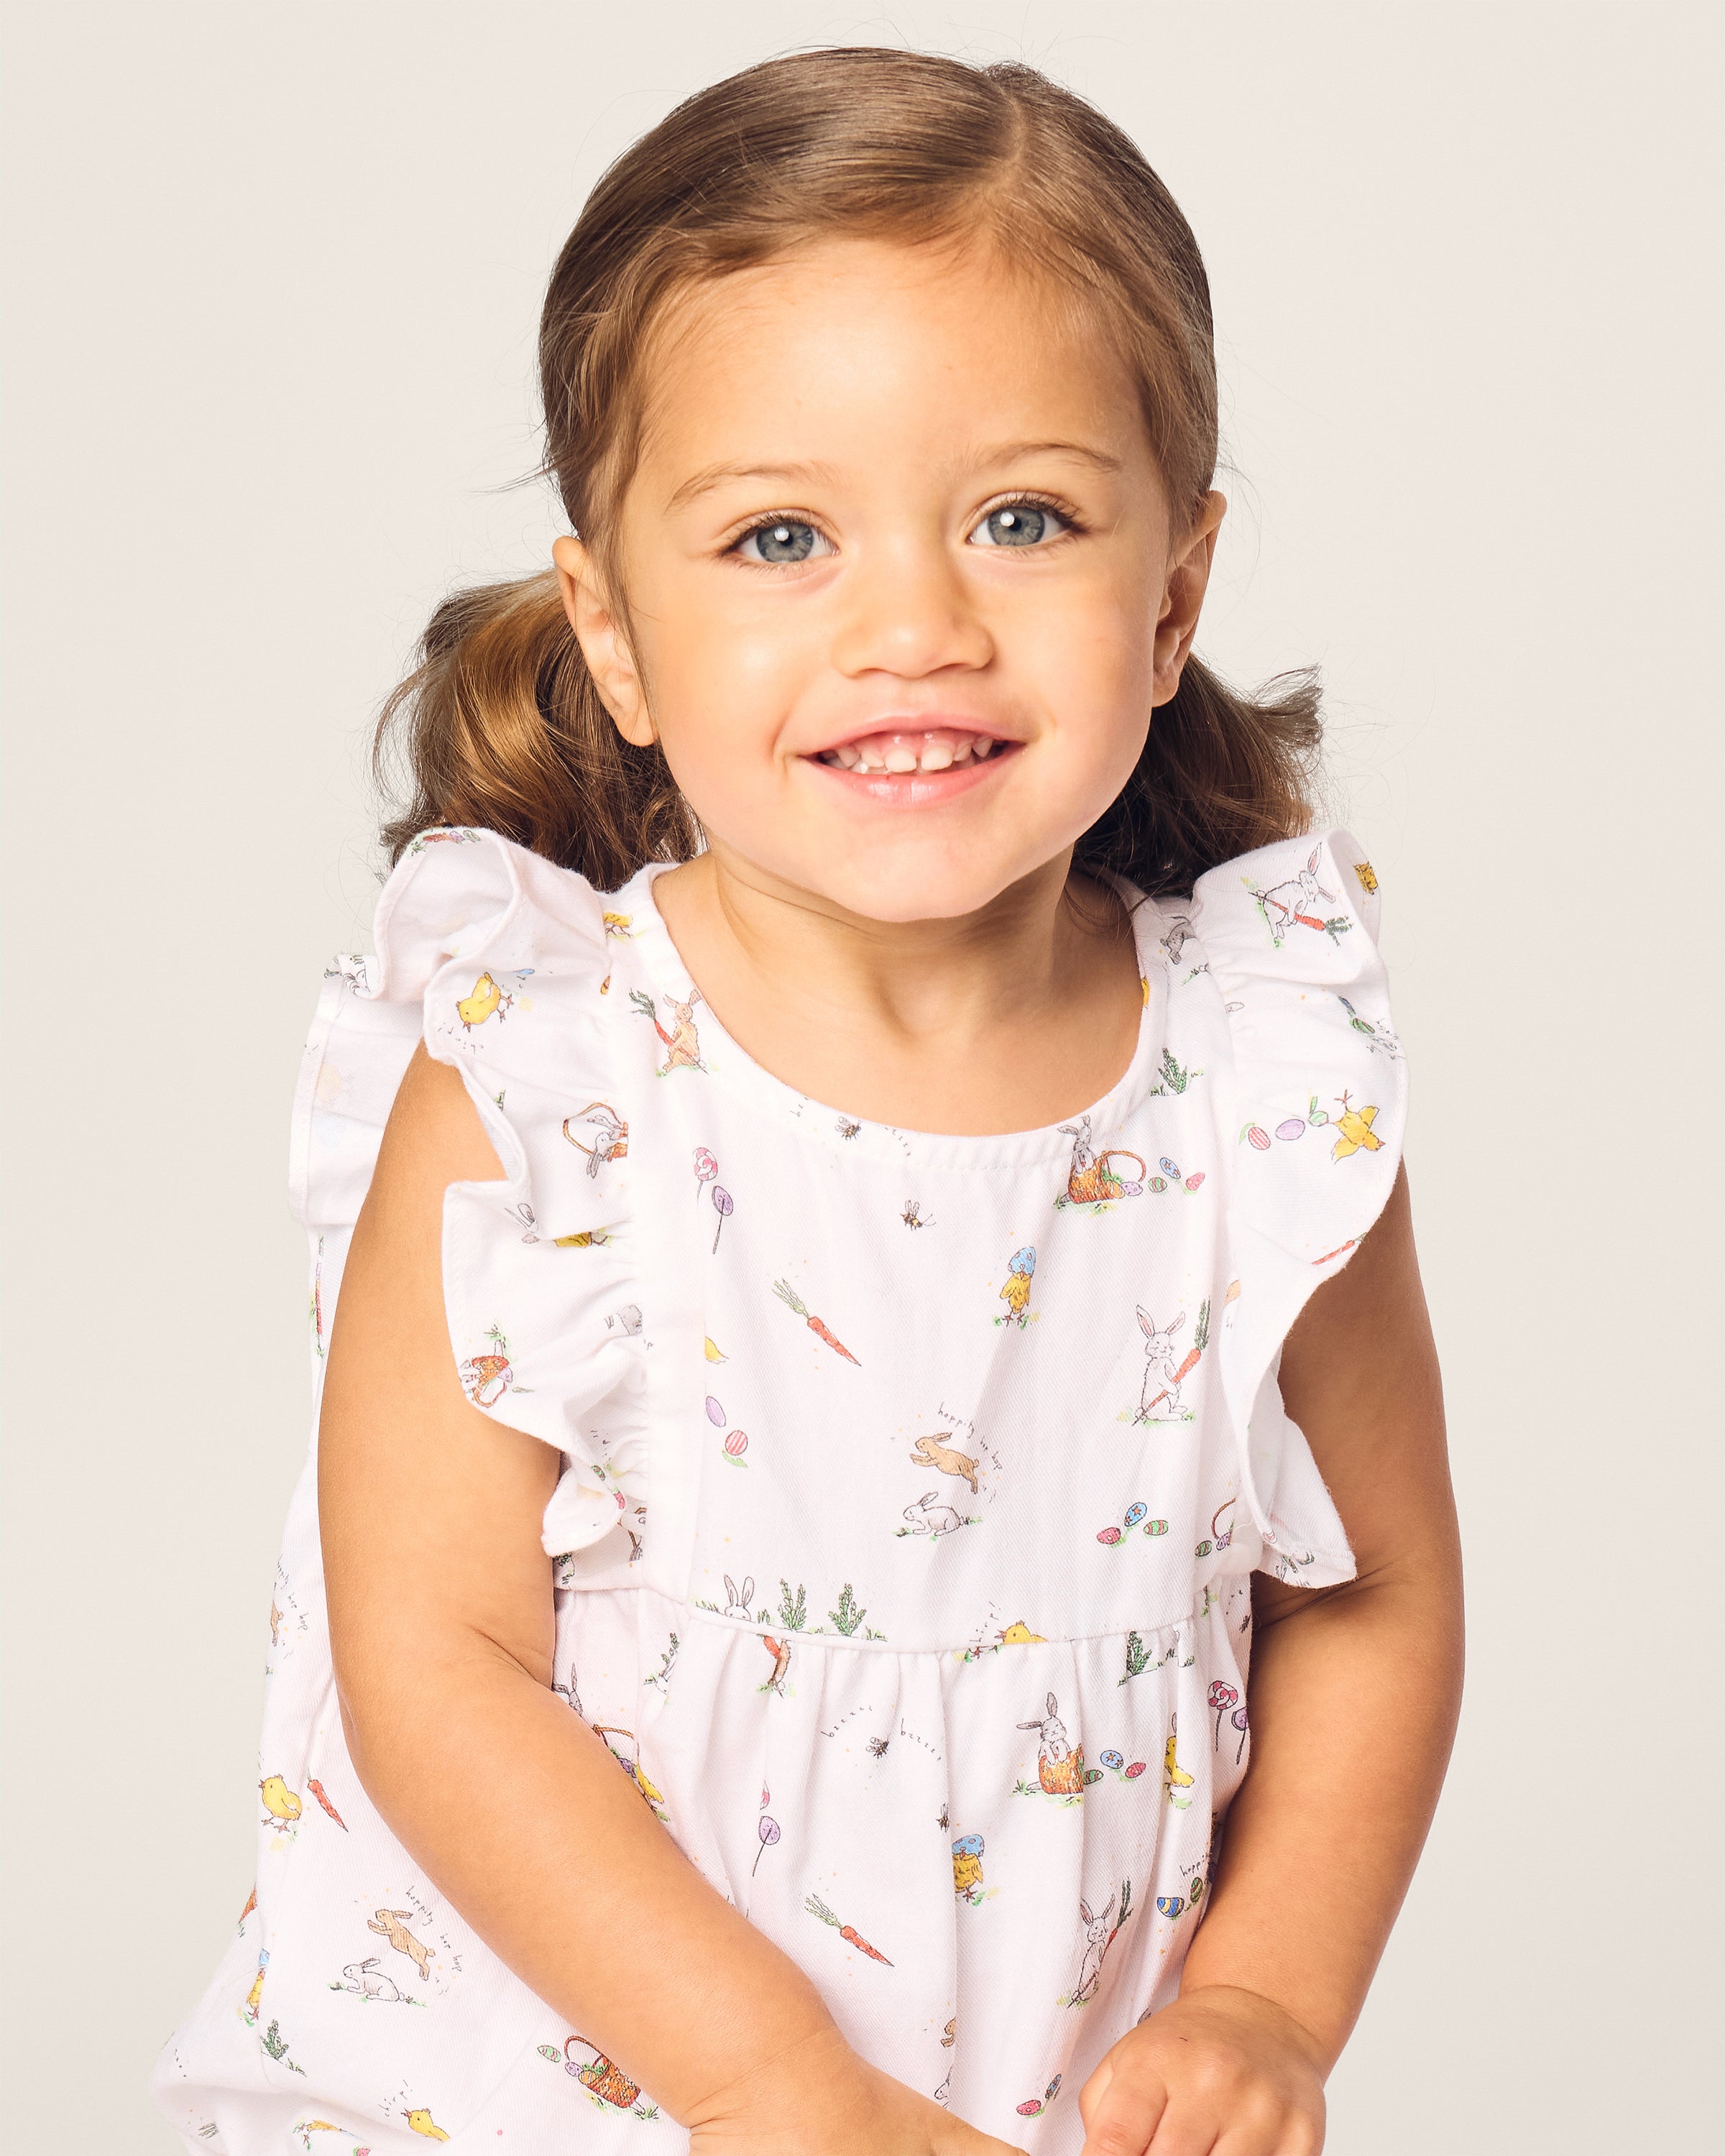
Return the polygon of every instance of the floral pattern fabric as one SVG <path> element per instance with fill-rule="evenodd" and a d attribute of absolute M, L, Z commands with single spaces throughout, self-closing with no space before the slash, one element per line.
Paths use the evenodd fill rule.
<path fill-rule="evenodd" d="M 870 1123 L 793 1092 L 733 1044 L 684 971 L 653 900 L 655 865 L 609 896 L 489 832 L 449 829 L 415 839 L 379 901 L 374 957 L 339 960 L 326 978 L 295 1106 L 292 1193 L 311 1239 L 311 1352 L 318 1378 L 346 1251 L 398 1081 L 417 1042 L 460 1071 L 507 1176 L 447 1193 L 443 1257 L 452 1353 L 469 1399 L 562 1457 L 542 1533 L 557 1603 L 556 1686 L 705 1876 L 807 1970 L 858 2050 L 984 2130 L 1049 2156 L 1080 2148 L 1076 2091 L 1123 2031 L 1174 1996 L 1229 1804 L 1250 1760 L 1250 1572 L 1318 1585 L 1352 1576 L 1347 1535 L 1276 1386 L 1281 1342 L 1312 1291 L 1343 1265 L 1386 1202 L 1399 1158 L 1406 1086 L 1376 946 L 1377 877 L 1353 837 L 1335 829 L 1225 862 L 1180 901 L 1131 892 L 1143 1009 L 1133 1061 L 1110 1096 L 1059 1126 L 1004 1137 L 934 1137 Z M 270 1613 L 255 1890 L 205 1996 L 162 2055 L 154 2089 L 191 2148 L 237 2156 L 285 2150 L 686 2148 L 687 2133 L 484 1948 L 373 1812 L 347 1758 L 332 1690 L 311 1461 L 291 1508 Z"/>

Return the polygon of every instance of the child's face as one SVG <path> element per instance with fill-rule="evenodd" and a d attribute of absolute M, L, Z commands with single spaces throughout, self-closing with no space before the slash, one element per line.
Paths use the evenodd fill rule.
<path fill-rule="evenodd" d="M 964 916 L 1063 854 L 1119 793 L 1142 751 L 1153 706 L 1172 696 L 1201 602 L 1224 501 L 1212 493 L 1195 528 L 1174 530 L 1130 377 L 1102 338 L 1060 326 L 1060 311 L 985 255 L 845 240 L 701 288 L 680 307 L 651 381 L 643 454 L 622 508 L 617 552 L 629 618 L 627 643 L 584 549 L 570 538 L 555 544 L 570 612 L 606 703 L 629 740 L 658 737 L 721 862 L 867 917 L 896 921 Z"/>

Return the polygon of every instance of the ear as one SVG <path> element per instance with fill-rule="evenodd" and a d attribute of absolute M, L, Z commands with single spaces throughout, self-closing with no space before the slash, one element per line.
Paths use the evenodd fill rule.
<path fill-rule="evenodd" d="M 561 535 L 553 542 L 552 556 L 566 612 L 600 698 L 624 738 L 638 747 L 649 746 L 656 737 L 641 679 L 624 637 L 622 624 L 607 596 L 592 554 L 582 542 L 570 535 Z"/>
<path fill-rule="evenodd" d="M 1213 490 L 1205 494 L 1189 528 L 1172 541 L 1153 641 L 1152 706 L 1165 704 L 1175 695 L 1195 631 L 1209 577 L 1219 528 L 1228 506 L 1224 496 Z"/>
<path fill-rule="evenodd" d="M 1142 1306 L 1137 1306 L 1137 1316 L 1141 1329 L 1147 1337 L 1153 1337 L 1156 1330 L 1152 1319 Z"/>
<path fill-rule="evenodd" d="M 1309 870 L 1315 873 L 1318 865 L 1321 850 L 1315 848 L 1310 855 L 1307 865 Z"/>
<path fill-rule="evenodd" d="M 752 1600 L 754 1583 L 752 1575 L 745 1579 L 742 1599 L 746 1603 Z"/>
<path fill-rule="evenodd" d="M 1050 1691 L 1046 1696 L 1047 1713 L 1050 1717 L 1054 1717 L 1056 1714 L 1056 1696 Z"/>
<path fill-rule="evenodd" d="M 1087 1925 L 1094 1920 L 1086 1901 L 1081 1899 L 1080 1907 L 1081 1920 Z"/>

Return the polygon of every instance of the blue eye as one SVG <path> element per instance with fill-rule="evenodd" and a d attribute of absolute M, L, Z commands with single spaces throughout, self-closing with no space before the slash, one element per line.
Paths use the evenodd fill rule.
<path fill-rule="evenodd" d="M 1045 539 L 1059 536 L 1066 526 L 1056 512 L 1045 506 L 1026 501 L 1004 505 L 989 513 L 973 535 L 973 543 L 1002 547 L 1035 547 Z"/>
<path fill-rule="evenodd" d="M 793 564 L 803 562 L 812 556 L 823 536 L 808 522 L 788 518 L 771 521 L 752 529 L 737 544 L 743 558 L 773 565 Z"/>

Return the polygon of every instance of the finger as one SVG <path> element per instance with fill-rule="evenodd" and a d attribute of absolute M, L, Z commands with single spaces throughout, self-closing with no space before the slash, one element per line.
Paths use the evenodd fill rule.
<path fill-rule="evenodd" d="M 1315 2118 L 1303 2110 L 1291 2111 L 1277 2101 L 1231 2119 L 1214 2143 L 1213 2156 L 1320 2156 L 1325 2136 L 1322 2117 Z"/>
<path fill-rule="evenodd" d="M 1224 2128 L 1225 2119 L 1212 2102 L 1190 2093 L 1172 2096 L 1160 2118 L 1156 2133 L 1148 2143 L 1144 2156 L 1216 2156 L 1219 2135 Z"/>
<path fill-rule="evenodd" d="M 1104 2086 L 1100 2098 L 1084 2114 L 1087 2131 L 1081 2156 L 1146 2156 L 1168 2102 L 1168 2090 L 1158 2074 L 1142 2068 L 1134 2072 L 1115 2068 Z"/>

